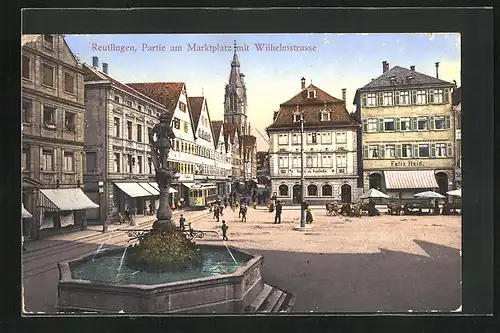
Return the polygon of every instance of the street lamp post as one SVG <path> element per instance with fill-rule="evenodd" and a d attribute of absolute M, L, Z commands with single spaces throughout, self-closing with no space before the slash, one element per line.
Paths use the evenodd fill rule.
<path fill-rule="evenodd" d="M 102 208 L 101 203 L 101 199 L 103 191 L 104 182 L 100 181 L 98 183 L 99 190 L 98 188 L 99 204 L 99 214 L 98 212 L 99 221 L 101 221 L 101 216 L 102 218 L 101 211 Z M 105 218 L 103 222 L 103 232 L 107 232 L 108 228 L 106 218 Z"/>
<path fill-rule="evenodd" d="M 303 136 L 304 130 L 304 115 L 303 110 L 300 114 L 300 129 L 301 143 L 300 147 L 301 157 L 301 179 L 300 183 L 301 189 L 301 205 L 300 212 L 301 210 L 300 221 L 300 226 L 301 228 L 305 228 L 305 207 L 303 207 L 304 200 L 305 196 L 305 190 L 304 185 L 305 181 L 304 174 L 304 140 Z"/>

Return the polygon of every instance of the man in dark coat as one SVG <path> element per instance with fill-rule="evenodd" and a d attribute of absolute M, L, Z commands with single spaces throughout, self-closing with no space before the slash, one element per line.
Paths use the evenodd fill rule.
<path fill-rule="evenodd" d="M 274 224 L 280 224 L 281 222 L 282 205 L 280 201 L 277 201 L 276 206 L 275 219 Z"/>
<path fill-rule="evenodd" d="M 226 224 L 225 220 L 222 220 L 222 224 L 221 228 L 223 237 L 222 236 L 223 241 L 228 241 L 227 234 L 228 226 Z"/>

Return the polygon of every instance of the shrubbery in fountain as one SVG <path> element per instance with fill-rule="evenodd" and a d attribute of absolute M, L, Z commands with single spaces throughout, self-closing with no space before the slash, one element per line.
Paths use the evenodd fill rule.
<path fill-rule="evenodd" d="M 140 236 L 138 244 L 134 245 L 129 252 L 127 256 L 127 266 L 145 271 L 152 272 L 179 271 L 189 267 L 200 263 L 201 255 L 199 249 L 195 245 L 184 233 L 179 230 L 173 230 L 168 232 L 150 231 Z"/>

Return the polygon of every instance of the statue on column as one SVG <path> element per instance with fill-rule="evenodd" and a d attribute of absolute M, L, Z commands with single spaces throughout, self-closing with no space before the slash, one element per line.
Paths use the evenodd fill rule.
<path fill-rule="evenodd" d="M 168 201 L 169 189 L 174 178 L 176 179 L 175 172 L 168 167 L 168 157 L 175 135 L 170 125 L 172 117 L 168 112 L 163 112 L 160 116 L 160 122 L 155 125 L 149 134 L 149 142 L 151 146 L 151 153 L 152 161 L 155 171 L 155 177 L 160 189 L 160 204 L 157 213 L 157 220 L 153 226 L 153 230 L 159 228 L 163 229 L 172 227 L 173 223 L 171 222 L 172 212 Z"/>

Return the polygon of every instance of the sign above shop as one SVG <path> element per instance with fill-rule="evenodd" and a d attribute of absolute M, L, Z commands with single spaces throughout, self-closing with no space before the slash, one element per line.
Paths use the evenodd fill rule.
<path fill-rule="evenodd" d="M 396 161 L 391 161 L 391 167 L 423 167 L 425 166 L 424 161 L 414 160 L 407 160 L 401 161 L 403 160 L 400 160 Z"/>

